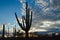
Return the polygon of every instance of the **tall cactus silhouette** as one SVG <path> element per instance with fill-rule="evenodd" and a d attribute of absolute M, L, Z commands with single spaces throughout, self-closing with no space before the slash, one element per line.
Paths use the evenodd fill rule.
<path fill-rule="evenodd" d="M 13 35 L 15 38 L 16 34 L 16 28 L 17 27 L 13 28 Z"/>
<path fill-rule="evenodd" d="M 2 37 L 4 37 L 5 33 L 5 24 L 3 24 L 3 33 Z"/>
<path fill-rule="evenodd" d="M 32 12 L 28 6 L 28 3 L 26 1 L 26 16 L 23 15 L 22 18 L 22 23 L 20 23 L 16 13 L 15 12 L 15 16 L 19 25 L 22 29 L 23 30 L 25 31 L 27 38 L 28 36 L 28 32 L 30 29 L 32 22 Z"/>

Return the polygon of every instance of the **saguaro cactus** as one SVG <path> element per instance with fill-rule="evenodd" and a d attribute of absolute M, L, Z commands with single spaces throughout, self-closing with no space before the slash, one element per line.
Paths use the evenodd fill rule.
<path fill-rule="evenodd" d="M 3 33 L 2 37 L 4 37 L 5 33 L 5 24 L 3 24 Z"/>
<path fill-rule="evenodd" d="M 13 35 L 15 38 L 16 34 L 16 28 L 13 28 Z"/>
<path fill-rule="evenodd" d="M 26 32 L 26 36 L 28 36 L 28 32 L 30 29 L 32 22 L 32 11 L 31 11 L 29 7 L 28 9 L 28 3 L 26 1 L 26 16 L 22 16 L 22 23 L 20 23 L 16 13 L 15 12 L 15 16 L 19 25 L 22 29 L 23 30 Z"/>

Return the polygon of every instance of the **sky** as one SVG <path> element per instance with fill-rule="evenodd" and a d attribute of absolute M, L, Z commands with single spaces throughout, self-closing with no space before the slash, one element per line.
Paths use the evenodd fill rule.
<path fill-rule="evenodd" d="M 11 33 L 13 27 L 15 27 L 15 24 L 18 30 L 20 28 L 21 29 L 18 24 L 15 17 L 14 13 L 16 12 L 20 20 L 21 18 L 22 17 L 20 16 L 25 15 L 25 2 L 28 2 L 29 6 L 33 13 L 33 18 L 31 30 L 36 31 L 34 30 L 39 31 L 50 31 L 59 32 L 60 30 L 60 0 L 0 0 L 0 28 L 2 25 L 3 24 L 7 25 L 6 26 L 6 30 L 9 26 L 10 30 Z"/>
<path fill-rule="evenodd" d="M 21 12 L 20 13 L 21 9 L 20 11 L 21 6 L 20 2 L 17 0 L 0 0 L 0 24 L 2 27 L 2 24 L 5 24 L 7 29 L 9 26 L 11 30 L 11 26 L 12 26 L 17 23 L 16 22 L 16 21 L 14 13 L 16 12 L 21 15 L 20 16 L 22 15 L 20 14 Z M 14 27 L 12 27 L 12 28 L 13 28 Z"/>

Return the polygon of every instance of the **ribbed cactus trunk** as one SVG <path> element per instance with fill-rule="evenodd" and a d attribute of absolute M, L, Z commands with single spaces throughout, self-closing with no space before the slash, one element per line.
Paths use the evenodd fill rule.
<path fill-rule="evenodd" d="M 28 31 L 26 31 L 26 38 L 28 38 Z"/>
<path fill-rule="evenodd" d="M 30 22 L 31 19 L 29 19 L 30 15 L 30 9 L 28 8 L 28 4 L 26 2 L 26 20 L 25 18 L 26 22 L 26 37 L 28 37 L 28 32 L 30 28 L 31 25 L 30 24 L 31 20 Z"/>
<path fill-rule="evenodd" d="M 28 3 L 26 1 L 26 16 L 23 15 L 22 18 L 22 23 L 20 23 L 16 13 L 15 14 L 17 21 L 19 25 L 22 29 L 23 30 L 25 31 L 26 35 L 27 38 L 28 36 L 28 32 L 30 29 L 32 22 L 32 12 L 28 6 Z"/>
<path fill-rule="evenodd" d="M 4 38 L 5 32 L 5 24 L 3 24 L 3 33 L 2 37 Z"/>

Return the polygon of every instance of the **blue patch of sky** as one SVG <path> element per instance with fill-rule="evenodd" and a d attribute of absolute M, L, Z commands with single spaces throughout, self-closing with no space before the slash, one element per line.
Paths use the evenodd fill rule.
<path fill-rule="evenodd" d="M 21 13 L 20 7 L 21 9 L 21 5 L 19 1 L 17 0 L 0 0 L 0 24 L 7 23 L 12 23 L 16 20 L 15 17 L 14 13 L 17 12 L 19 14 L 20 14 L 21 17 L 20 11 Z"/>

